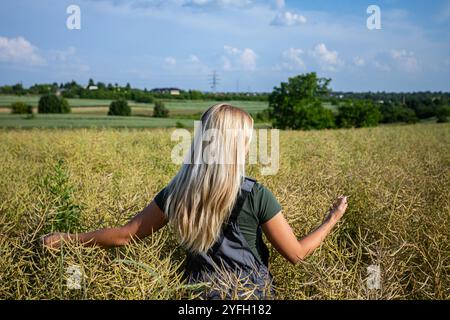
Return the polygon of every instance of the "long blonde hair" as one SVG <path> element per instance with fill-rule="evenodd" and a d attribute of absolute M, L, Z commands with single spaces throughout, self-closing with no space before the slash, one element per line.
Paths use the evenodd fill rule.
<path fill-rule="evenodd" d="M 167 186 L 167 198 L 164 210 L 180 241 L 187 248 L 195 252 L 206 252 L 215 242 L 220 234 L 222 225 L 229 218 L 245 175 L 245 157 L 250 144 L 253 128 L 253 119 L 249 114 L 241 109 L 225 104 L 217 104 L 205 111 L 201 118 L 201 123 L 196 132 L 188 154 L 180 170 Z M 211 141 L 208 145 L 204 145 L 205 138 Z"/>

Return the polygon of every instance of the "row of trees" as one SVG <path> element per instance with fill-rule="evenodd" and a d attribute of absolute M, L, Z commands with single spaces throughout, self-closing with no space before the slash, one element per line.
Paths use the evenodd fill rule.
<path fill-rule="evenodd" d="M 274 89 L 272 93 L 267 96 L 270 108 L 256 115 L 256 121 L 271 121 L 275 127 L 281 128 L 304 129 L 318 129 L 342 127 L 358 127 L 375 126 L 379 123 L 414 123 L 420 120 L 435 117 L 438 122 L 446 122 L 450 114 L 450 93 L 435 93 L 429 92 L 404 94 L 382 93 L 344 93 L 332 92 L 329 87 L 331 79 L 319 78 L 314 72 L 291 78 Z M 35 85 L 26 90 L 20 85 L 0 87 L 0 92 L 13 93 L 19 94 L 52 92 L 56 90 L 60 95 L 44 94 L 39 101 L 38 112 L 43 113 L 70 113 L 70 106 L 65 98 L 75 96 L 83 98 L 113 98 L 108 114 L 127 116 L 131 114 L 131 109 L 128 105 L 127 99 L 139 102 L 155 103 L 154 116 L 161 117 L 167 117 L 169 112 L 160 100 L 155 100 L 155 94 L 144 90 L 134 89 L 128 84 L 124 87 L 99 82 L 95 83 L 91 78 L 88 85 L 98 87 L 92 91 L 84 88 L 74 81 L 65 84 Z M 193 90 L 181 93 L 177 98 L 194 100 L 203 99 L 221 99 L 221 95 L 211 96 L 207 93 Z M 26 105 L 17 104 L 12 106 L 12 113 L 30 113 L 31 107 Z M 224 100 L 241 100 L 243 98 L 229 93 Z M 162 98 L 175 97 L 169 95 L 159 94 Z M 258 99 L 265 97 L 261 95 Z"/>
<path fill-rule="evenodd" d="M 36 84 L 26 89 L 21 83 L 10 85 L 0 86 L 0 94 L 29 95 L 39 95 L 60 93 L 64 98 L 83 98 L 106 99 L 112 100 L 122 98 L 139 102 L 146 102 L 151 103 L 156 99 L 206 100 L 228 101 L 233 100 L 244 100 L 267 101 L 271 93 L 258 93 L 230 92 L 226 93 L 218 92 L 204 92 L 197 90 L 180 91 L 180 95 L 172 95 L 169 93 L 164 93 L 152 92 L 146 89 L 140 89 L 134 88 L 128 83 L 124 86 L 114 83 L 95 82 L 93 79 L 89 79 L 88 85 L 82 85 L 74 81 L 59 84 L 55 82 L 51 84 Z M 450 92 L 432 92 L 428 91 L 420 92 L 397 93 L 391 92 L 345 92 L 331 91 L 321 97 L 322 101 L 331 103 L 337 105 L 344 101 L 365 100 L 369 100 L 375 103 L 380 102 L 405 105 L 413 109 L 420 114 L 429 114 L 433 104 L 444 104 L 450 100 Z M 94 86 L 97 90 L 90 90 Z"/>
<path fill-rule="evenodd" d="M 38 113 L 66 114 L 71 112 L 71 108 L 67 100 L 63 97 L 51 94 L 41 96 L 38 103 Z M 108 115 L 117 116 L 131 116 L 131 108 L 129 105 L 127 100 L 123 99 L 119 99 L 111 102 L 108 111 Z M 32 106 L 23 102 L 15 102 L 10 107 L 12 114 L 32 114 L 33 110 Z M 162 101 L 156 101 L 153 112 L 153 117 L 169 117 L 169 110 L 167 109 Z"/>
<path fill-rule="evenodd" d="M 71 108 L 68 102 L 65 98 L 58 96 L 49 94 L 51 95 L 43 95 L 39 100 L 37 109 L 38 113 L 47 113 L 66 114 L 71 112 Z M 11 104 L 10 109 L 13 114 L 33 114 L 33 106 L 19 101 L 19 102 L 15 102 Z"/>
<path fill-rule="evenodd" d="M 448 112 L 448 107 L 450 103 L 450 98 L 447 98 L 445 94 L 438 96 L 434 96 L 426 93 L 423 95 L 411 94 L 402 98 L 397 97 L 392 100 L 377 100 L 373 98 L 379 95 L 376 95 L 370 99 L 365 99 L 380 107 L 379 108 L 383 115 L 382 122 L 387 123 L 401 122 L 414 123 L 421 119 L 427 119 L 433 117 L 438 118 L 438 121 L 444 121 Z M 341 101 L 333 100 L 332 104 L 336 106 L 353 101 L 358 100 L 357 98 L 346 98 Z"/>
<path fill-rule="evenodd" d="M 410 96 L 401 100 L 387 101 L 372 99 L 352 99 L 341 95 L 338 99 L 333 96 L 329 88 L 330 79 L 318 78 L 316 73 L 308 73 L 291 78 L 286 82 L 281 83 L 280 87 L 275 87 L 269 98 L 269 111 L 256 115 L 261 119 L 266 119 L 272 121 L 274 127 L 284 129 L 288 128 L 295 129 L 313 129 L 363 127 L 376 126 L 381 122 L 385 123 L 400 122 L 413 123 L 425 118 L 436 117 L 438 122 L 446 122 L 450 114 L 449 103 L 445 95 L 435 99 L 430 96 Z M 329 101 L 330 96 L 337 100 L 333 100 L 330 108 L 324 107 L 324 102 Z"/>
<path fill-rule="evenodd" d="M 123 99 L 119 99 L 119 100 L 112 101 L 109 108 L 108 115 L 115 116 L 131 116 L 131 108 L 129 105 L 127 100 Z M 156 101 L 155 104 L 153 111 L 153 117 L 164 118 L 169 116 L 169 110 L 167 109 L 162 101 Z"/>
<path fill-rule="evenodd" d="M 36 84 L 28 88 L 24 88 L 21 83 L 10 86 L 8 85 L 0 87 L 0 94 L 6 94 L 23 95 L 27 94 L 32 95 L 40 95 L 60 93 L 64 98 L 71 98 L 108 99 L 113 100 L 122 99 L 131 100 L 144 103 L 152 103 L 157 99 L 201 100 L 209 100 L 224 101 L 228 100 L 261 101 L 267 101 L 268 93 L 222 93 L 204 92 L 196 90 L 180 90 L 179 95 L 172 95 L 169 93 L 152 92 L 146 89 L 140 89 L 134 88 L 128 83 L 124 86 L 110 83 L 96 82 L 90 78 L 88 84 L 85 86 L 79 84 L 75 81 L 60 84 L 56 83 L 48 84 Z"/>

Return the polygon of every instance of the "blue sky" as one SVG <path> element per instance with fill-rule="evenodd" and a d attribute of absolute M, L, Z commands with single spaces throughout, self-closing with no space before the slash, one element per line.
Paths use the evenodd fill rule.
<path fill-rule="evenodd" d="M 123 84 L 130 82 L 133 87 L 148 88 L 172 86 L 188 89 L 210 90 L 209 80 L 215 69 L 219 78 L 218 91 L 271 91 L 273 87 L 297 74 L 314 71 L 320 76 L 332 78 L 331 86 L 334 90 L 355 91 L 417 91 L 421 90 L 450 91 L 450 1 L 411 1 L 389 0 L 380 1 L 320 0 L 311 1 L 267 0 L 72 0 L 13 0 L 0 2 L 0 84 L 22 83 L 27 86 L 35 83 L 77 81 L 85 84 L 89 78 L 99 81 Z M 67 7 L 72 4 L 79 5 L 81 12 L 81 30 L 70 30 L 66 27 Z M 372 4 L 379 6 L 381 13 L 381 30 L 368 30 L 366 23 L 368 16 L 367 7 Z"/>

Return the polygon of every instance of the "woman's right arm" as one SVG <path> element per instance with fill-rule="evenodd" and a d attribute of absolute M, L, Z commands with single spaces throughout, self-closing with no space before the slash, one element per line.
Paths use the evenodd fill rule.
<path fill-rule="evenodd" d="M 141 239 L 146 237 L 163 227 L 167 222 L 166 217 L 153 200 L 144 210 L 135 216 L 124 226 L 112 228 L 107 228 L 85 233 L 70 234 L 66 233 L 55 233 L 48 235 L 43 238 L 43 244 L 48 247 L 57 248 L 61 245 L 61 240 L 80 243 L 86 246 L 97 246 L 105 248 L 127 245 L 132 238 L 136 238 Z"/>
<path fill-rule="evenodd" d="M 282 255 L 289 261 L 294 264 L 296 264 L 313 252 L 323 241 L 343 215 L 347 207 L 347 197 L 340 197 L 333 206 L 324 222 L 317 228 L 299 240 L 296 237 L 290 226 L 284 217 L 281 211 L 268 221 L 262 225 L 263 231 L 268 239 L 281 255 Z"/>

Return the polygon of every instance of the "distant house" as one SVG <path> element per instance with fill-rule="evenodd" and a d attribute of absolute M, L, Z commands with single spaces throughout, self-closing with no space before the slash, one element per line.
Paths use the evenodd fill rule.
<path fill-rule="evenodd" d="M 66 89 L 62 88 L 58 88 L 55 93 L 57 96 L 61 96 L 62 95 L 65 90 L 66 92 Z"/>
<path fill-rule="evenodd" d="M 330 96 L 333 97 L 340 99 L 343 99 L 345 96 L 343 94 L 334 92 L 332 92 L 331 91 Z"/>
<path fill-rule="evenodd" d="M 152 93 L 162 94 L 179 95 L 181 94 L 181 90 L 177 88 L 156 88 L 149 91 Z"/>
<path fill-rule="evenodd" d="M 91 85 L 90 87 L 89 85 L 87 89 L 93 91 L 94 90 L 98 90 L 98 87 L 94 85 Z"/>

